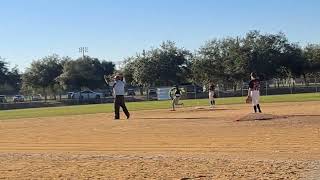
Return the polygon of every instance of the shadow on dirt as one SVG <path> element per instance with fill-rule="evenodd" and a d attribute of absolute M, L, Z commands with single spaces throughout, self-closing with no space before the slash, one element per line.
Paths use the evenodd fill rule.
<path fill-rule="evenodd" d="M 169 117 L 150 117 L 146 118 L 138 118 L 141 119 L 160 119 L 158 120 L 163 119 L 169 120 L 172 119 L 177 120 L 181 119 L 188 120 L 192 120 L 207 119 L 214 119 L 211 117 L 173 117 L 175 118 Z"/>

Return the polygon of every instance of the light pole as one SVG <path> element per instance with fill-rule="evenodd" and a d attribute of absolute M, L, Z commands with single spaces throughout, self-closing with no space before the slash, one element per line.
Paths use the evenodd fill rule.
<path fill-rule="evenodd" d="M 79 49 L 79 53 L 83 53 L 82 54 L 84 60 L 85 54 L 86 53 L 88 53 L 88 47 L 80 47 Z"/>
<path fill-rule="evenodd" d="M 88 47 L 80 47 L 79 49 L 79 53 L 82 53 L 83 61 L 85 58 L 85 53 L 88 53 Z M 80 86 L 79 99 L 79 103 L 81 103 L 82 99 L 81 91 L 81 87 Z"/>

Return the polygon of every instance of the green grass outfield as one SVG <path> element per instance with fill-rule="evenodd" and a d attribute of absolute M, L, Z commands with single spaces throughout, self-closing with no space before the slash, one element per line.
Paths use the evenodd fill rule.
<path fill-rule="evenodd" d="M 10 110 L 0 110 L 0 120 L 15 119 L 24 118 L 47 117 L 75 115 L 87 114 L 104 113 L 113 112 L 113 104 L 99 104 L 95 105 L 87 105 L 67 106 L 61 107 L 39 108 L 28 109 Z M 282 95 L 269 96 L 265 96 L 261 97 L 261 103 L 284 102 L 293 102 L 316 101 L 320 101 L 320 93 L 308 93 L 304 94 Z M 131 111 L 143 110 L 162 109 L 167 109 L 171 107 L 170 101 L 148 101 L 144 102 L 135 102 L 127 103 L 128 109 Z M 233 97 L 231 98 L 218 98 L 216 101 L 217 105 L 238 104 L 244 104 L 245 97 Z M 208 105 L 208 99 L 197 99 L 193 100 L 182 100 L 186 107 L 199 106 L 204 106 Z"/>

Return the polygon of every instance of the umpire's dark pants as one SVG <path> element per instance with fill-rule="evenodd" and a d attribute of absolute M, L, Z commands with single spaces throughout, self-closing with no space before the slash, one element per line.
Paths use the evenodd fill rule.
<path fill-rule="evenodd" d="M 130 114 L 126 107 L 124 97 L 123 95 L 116 95 L 116 97 L 114 103 L 115 115 L 115 119 L 119 119 L 120 117 L 120 112 L 119 114 L 120 107 L 122 108 L 124 112 L 128 119 L 130 115 Z"/>

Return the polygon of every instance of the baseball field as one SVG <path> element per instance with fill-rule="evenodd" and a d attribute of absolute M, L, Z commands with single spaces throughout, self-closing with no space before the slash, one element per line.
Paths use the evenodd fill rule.
<path fill-rule="evenodd" d="M 185 106 L 174 112 L 170 110 L 170 101 L 159 101 L 132 103 L 127 103 L 132 116 L 128 121 L 122 113 L 122 120 L 113 120 L 112 104 L 75 106 L 65 107 L 0 111 L 0 179 L 178 179 L 182 180 L 193 179 L 319 179 L 320 172 L 320 94 L 305 94 L 270 96 L 262 97 L 262 114 L 250 114 L 252 110 L 251 106 L 243 103 L 245 98 L 218 98 L 215 110 L 208 109 L 208 100 L 183 100 Z"/>

